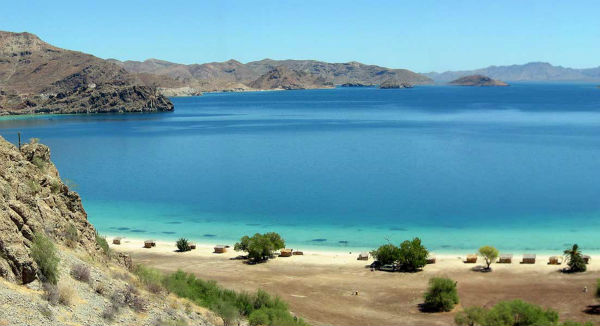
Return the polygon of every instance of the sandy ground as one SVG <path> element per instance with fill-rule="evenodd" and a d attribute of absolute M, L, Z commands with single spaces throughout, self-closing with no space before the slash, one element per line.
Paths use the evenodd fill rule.
<path fill-rule="evenodd" d="M 254 291 L 259 288 L 277 294 L 289 303 L 292 311 L 315 325 L 452 325 L 455 312 L 465 306 L 481 305 L 490 306 L 499 301 L 519 298 L 558 310 L 562 319 L 600 322 L 600 315 L 585 313 L 588 306 L 600 303 L 594 297 L 596 279 L 600 277 L 600 257 L 593 256 L 587 272 L 575 275 L 565 274 L 558 271 L 566 265 L 548 265 L 548 256 L 538 255 L 536 264 L 519 264 L 521 256 L 515 255 L 512 264 L 493 264 L 493 273 L 484 273 L 472 270 L 482 263 L 481 257 L 477 264 L 466 264 L 462 261 L 466 255 L 437 255 L 437 262 L 425 267 L 424 271 L 416 273 L 393 273 L 378 271 L 373 272 L 365 266 L 373 261 L 356 261 L 358 253 L 320 252 L 304 252 L 304 256 L 280 257 L 259 265 L 247 265 L 243 261 L 233 259 L 239 254 L 232 250 L 224 254 L 215 254 L 210 245 L 198 245 L 198 249 L 185 253 L 176 253 L 174 243 L 158 242 L 156 247 L 149 249 L 143 248 L 143 241 L 138 239 L 124 239 L 121 245 L 112 247 L 117 250 L 131 253 L 135 263 L 141 263 L 167 272 L 179 269 L 193 273 L 202 278 L 216 280 L 225 287 L 241 290 Z M 461 303 L 452 313 L 422 313 L 419 309 L 428 280 L 436 276 L 447 276 L 457 281 Z M 589 289 L 586 294 L 584 287 Z"/>

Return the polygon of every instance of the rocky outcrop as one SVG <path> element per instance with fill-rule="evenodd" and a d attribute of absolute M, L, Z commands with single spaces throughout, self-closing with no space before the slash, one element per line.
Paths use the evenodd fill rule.
<path fill-rule="evenodd" d="M 281 66 L 268 72 L 249 84 L 250 87 L 257 89 L 262 89 L 269 90 L 273 89 L 290 90 L 306 89 L 325 88 L 332 88 L 334 84 L 326 82 L 323 78 L 307 72 L 301 71 L 291 70 L 285 67 Z"/>
<path fill-rule="evenodd" d="M 344 83 L 339 86 L 344 87 L 370 87 L 374 85 L 369 84 L 365 84 L 357 82 L 350 82 L 348 83 Z"/>
<path fill-rule="evenodd" d="M 409 88 L 413 88 L 413 85 L 409 83 L 400 81 L 398 80 L 391 79 L 385 81 L 379 85 L 380 90 L 381 89 L 394 89 Z"/>
<path fill-rule="evenodd" d="M 452 85 L 463 86 L 508 86 L 508 84 L 502 81 L 496 80 L 486 76 L 480 75 L 470 75 L 472 76 L 467 76 L 459 78 L 449 83 Z"/>
<path fill-rule="evenodd" d="M 0 276 L 12 282 L 25 284 L 36 280 L 38 273 L 38 267 L 31 257 L 29 249 L 35 232 L 43 233 L 59 244 L 66 244 L 66 230 L 72 226 L 77 230 L 77 242 L 73 244 L 76 250 L 84 251 L 93 256 L 100 256 L 100 249 L 95 242 L 95 231 L 92 225 L 88 222 L 86 213 L 82 206 L 79 195 L 62 182 L 58 172 L 50 159 L 50 149 L 34 141 L 23 146 L 20 150 L 0 137 Z"/>
<path fill-rule="evenodd" d="M 168 111 L 173 110 L 173 105 L 169 100 L 158 92 L 154 84 L 150 84 L 153 79 L 146 75 L 133 74 L 113 63 L 84 53 L 58 48 L 44 42 L 33 34 L 23 33 L 0 32 L 0 114 L 63 113 L 135 112 Z"/>

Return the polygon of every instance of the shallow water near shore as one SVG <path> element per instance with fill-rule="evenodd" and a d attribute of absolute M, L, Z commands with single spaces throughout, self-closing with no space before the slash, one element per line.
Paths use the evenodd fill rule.
<path fill-rule="evenodd" d="M 104 234 L 171 240 L 184 236 L 201 243 L 231 243 L 246 233 L 279 231 L 294 248 L 341 250 L 370 249 L 389 240 L 395 243 L 418 235 L 435 252 L 464 252 L 488 243 L 512 252 L 557 252 L 576 241 L 585 251 L 600 252 L 597 236 L 600 228 L 600 92 L 594 85 L 518 84 L 505 88 L 483 88 L 431 86 L 397 90 L 382 90 L 371 88 L 218 94 L 174 99 L 175 113 L 68 116 L 42 116 L 0 120 L 0 134 L 14 144 L 18 130 L 25 140 L 34 136 L 49 145 L 62 177 L 76 182 L 91 222 Z"/>

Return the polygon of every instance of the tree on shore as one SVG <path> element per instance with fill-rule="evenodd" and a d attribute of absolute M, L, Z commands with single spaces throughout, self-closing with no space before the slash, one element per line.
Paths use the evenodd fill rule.
<path fill-rule="evenodd" d="M 499 255 L 499 251 L 494 247 L 490 246 L 482 246 L 479 250 L 479 255 L 483 257 L 485 261 L 487 266 L 486 269 L 487 271 L 491 271 L 491 266 L 490 268 L 491 263 L 495 262 Z"/>
<path fill-rule="evenodd" d="M 399 250 L 399 260 L 400 268 L 405 271 L 413 272 L 418 270 L 424 267 L 427 263 L 427 258 L 429 254 L 428 250 L 422 245 L 421 241 L 417 236 L 412 240 L 407 240 L 401 243 Z"/>
<path fill-rule="evenodd" d="M 569 269 L 565 271 L 572 273 L 582 272 L 586 271 L 586 265 L 580 250 L 577 244 L 574 244 L 571 248 L 564 251 Z"/>
<path fill-rule="evenodd" d="M 285 241 L 280 235 L 274 232 L 270 232 L 263 234 L 257 233 L 251 237 L 247 236 L 243 236 L 238 243 L 234 244 L 234 250 L 239 251 L 243 251 L 248 253 L 248 259 L 255 262 L 260 262 L 268 260 L 272 256 L 274 251 L 285 248 Z"/>
<path fill-rule="evenodd" d="M 429 287 L 424 298 L 424 309 L 427 311 L 434 311 L 438 312 L 445 311 L 451 311 L 455 305 L 459 303 L 459 299 L 456 284 L 456 282 L 447 278 L 436 278 L 429 279 Z"/>
<path fill-rule="evenodd" d="M 379 247 L 379 248 L 371 252 L 371 255 L 382 265 L 392 264 L 397 262 L 400 258 L 400 249 L 396 246 L 390 243 L 389 243 Z"/>

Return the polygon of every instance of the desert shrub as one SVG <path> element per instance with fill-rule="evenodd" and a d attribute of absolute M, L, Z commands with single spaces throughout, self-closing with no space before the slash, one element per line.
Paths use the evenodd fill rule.
<path fill-rule="evenodd" d="M 89 283 L 90 283 L 90 271 L 89 267 L 84 264 L 76 264 L 72 266 L 71 271 L 71 276 L 75 279 L 82 282 Z"/>
<path fill-rule="evenodd" d="M 191 250 L 191 248 L 188 240 L 184 238 L 180 238 L 176 243 L 176 246 L 180 252 L 186 252 Z"/>
<path fill-rule="evenodd" d="M 74 191 L 78 189 L 79 185 L 72 180 L 70 179 L 63 179 L 64 184 L 72 191 Z"/>
<path fill-rule="evenodd" d="M 412 240 L 407 240 L 401 243 L 399 250 L 399 259 L 398 261 L 402 270 L 411 272 L 416 271 L 424 267 L 427 262 L 427 258 L 429 254 L 428 250 L 423 246 L 419 238 L 415 238 Z"/>
<path fill-rule="evenodd" d="M 484 246 L 480 248 L 479 249 L 479 253 L 484 259 L 487 265 L 487 270 L 491 270 L 490 266 L 497 258 L 499 254 L 499 250 L 491 246 Z"/>
<path fill-rule="evenodd" d="M 32 193 L 37 193 L 41 191 L 41 187 L 39 183 L 38 183 L 34 180 L 31 179 L 27 181 L 26 184 Z"/>
<path fill-rule="evenodd" d="M 266 312 L 262 310 L 255 310 L 249 315 L 248 320 L 249 324 L 252 326 L 265 326 L 269 325 L 270 321 L 269 315 Z"/>
<path fill-rule="evenodd" d="M 66 306 L 70 306 L 72 303 L 75 296 L 75 291 L 73 287 L 69 284 L 63 283 L 59 283 L 58 286 L 58 291 L 59 297 L 58 302 Z"/>
<path fill-rule="evenodd" d="M 574 244 L 571 249 L 567 249 L 564 251 L 567 261 L 567 265 L 570 267 L 566 271 L 571 273 L 584 272 L 587 268 L 585 262 L 577 244 Z"/>
<path fill-rule="evenodd" d="M 40 140 L 39 138 L 30 138 L 29 141 L 30 144 L 38 144 Z"/>
<path fill-rule="evenodd" d="M 57 194 L 60 192 L 61 186 L 60 182 L 56 179 L 50 181 L 50 187 L 51 191 L 53 194 Z"/>
<path fill-rule="evenodd" d="M 432 278 L 429 282 L 429 288 L 425 295 L 424 308 L 429 311 L 451 311 L 459 301 L 456 285 L 456 282 L 447 278 Z"/>
<path fill-rule="evenodd" d="M 280 235 L 274 232 L 268 232 L 270 233 L 261 234 L 257 233 L 251 237 L 247 236 L 243 236 L 239 242 L 234 245 L 234 250 L 239 251 L 244 251 L 248 253 L 248 258 L 255 262 L 260 262 L 268 260 L 268 258 L 272 256 L 274 251 L 285 247 L 285 242 Z"/>
<path fill-rule="evenodd" d="M 142 265 L 138 265 L 134 268 L 133 272 L 138 278 L 141 283 L 151 292 L 156 294 L 162 292 L 163 288 L 162 284 L 163 280 L 163 274 L 159 271 L 155 269 L 146 267 Z"/>
<path fill-rule="evenodd" d="M 111 254 L 109 245 L 105 237 L 99 235 L 96 229 L 95 234 L 95 236 L 96 244 L 101 248 L 103 252 L 106 256 L 110 256 L 110 254 Z"/>
<path fill-rule="evenodd" d="M 488 309 L 481 307 L 474 307 L 468 308 L 455 316 L 455 321 L 457 325 L 464 325 L 499 326 L 512 326 L 545 325 L 558 325 L 558 313 L 551 309 L 545 309 L 539 306 L 525 302 L 521 300 L 514 300 L 510 301 L 503 301 Z M 566 323 L 562 325 L 570 325 Z"/>
<path fill-rule="evenodd" d="M 239 293 L 235 291 L 224 289 L 213 281 L 207 281 L 196 278 L 193 274 L 189 274 L 182 271 L 178 271 L 164 277 L 163 284 L 167 290 L 181 297 L 186 298 L 197 304 L 208 308 L 220 315 L 224 322 L 231 322 L 240 316 L 249 317 L 254 311 L 262 309 L 269 315 L 270 320 L 269 325 L 306 325 L 303 320 L 293 317 L 288 310 L 287 304 L 277 297 L 270 296 L 267 292 L 260 290 L 253 294 L 249 294 L 245 292 Z M 237 312 L 232 314 L 231 309 L 233 306 Z"/>
<path fill-rule="evenodd" d="M 40 233 L 35 233 L 31 249 L 31 256 L 38 266 L 39 270 L 44 281 L 54 284 L 57 284 L 59 276 L 58 265 L 60 260 L 57 255 L 56 249 L 52 241 L 50 241 L 47 237 Z"/>
<path fill-rule="evenodd" d="M 34 156 L 31 162 L 32 162 L 32 164 L 42 171 L 45 170 L 47 162 L 45 162 L 42 158 L 35 156 Z"/>
<path fill-rule="evenodd" d="M 38 311 L 47 319 L 52 320 L 53 318 L 53 313 L 49 306 L 46 304 L 38 304 Z"/>
<path fill-rule="evenodd" d="M 177 318 L 179 319 L 170 320 L 166 320 L 162 319 L 157 321 L 155 325 L 166 326 L 186 326 L 188 325 L 187 321 L 181 318 Z"/>
<path fill-rule="evenodd" d="M 113 303 L 106 307 L 105 308 L 102 313 L 102 318 L 108 321 L 114 321 L 117 314 L 118 314 L 119 310 L 117 305 Z"/>
<path fill-rule="evenodd" d="M 240 319 L 240 315 L 239 310 L 235 307 L 233 303 L 225 301 L 219 301 L 211 307 L 223 321 L 223 325 L 226 326 L 232 325 Z"/>
<path fill-rule="evenodd" d="M 385 265 L 394 263 L 398 261 L 400 257 L 400 249 L 396 246 L 390 243 L 381 246 L 377 249 L 371 252 L 372 255 L 380 264 Z"/>
<path fill-rule="evenodd" d="M 52 305 L 57 305 L 59 302 L 59 294 L 58 289 L 56 285 L 48 282 L 44 282 L 42 286 L 43 290 L 43 298 L 47 301 Z"/>
<path fill-rule="evenodd" d="M 134 295 L 130 300 L 128 303 L 131 308 L 132 309 L 137 312 L 141 312 L 146 310 L 148 303 L 144 298 L 138 295 Z"/>
<path fill-rule="evenodd" d="M 107 289 L 105 285 L 102 283 L 98 283 L 94 288 L 94 290 L 97 294 L 102 295 L 102 296 L 106 294 Z"/>
<path fill-rule="evenodd" d="M 75 247 L 78 241 L 78 232 L 76 226 L 71 223 L 70 223 L 65 230 L 65 234 L 64 234 L 66 241 L 67 246 L 71 247 L 71 248 Z"/>

